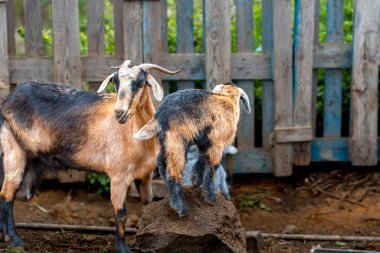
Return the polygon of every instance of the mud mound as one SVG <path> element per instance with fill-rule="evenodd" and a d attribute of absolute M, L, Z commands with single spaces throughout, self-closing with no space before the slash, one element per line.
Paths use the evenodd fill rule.
<path fill-rule="evenodd" d="M 205 202 L 200 189 L 190 188 L 185 188 L 185 200 L 188 206 L 188 215 L 182 218 L 170 207 L 167 199 L 162 200 L 148 205 L 143 208 L 143 213 L 138 222 L 138 231 L 135 238 L 134 246 L 135 250 L 155 252 L 179 252 L 183 253 L 190 252 L 246 252 L 245 230 L 241 226 L 237 211 L 232 203 L 225 200 L 222 196 L 218 194 L 216 204 L 212 205 Z"/>

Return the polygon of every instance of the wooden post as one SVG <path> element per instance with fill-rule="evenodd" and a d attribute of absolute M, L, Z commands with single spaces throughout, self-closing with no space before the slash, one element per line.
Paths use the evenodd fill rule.
<path fill-rule="evenodd" d="M 318 69 L 313 69 L 313 73 L 312 94 L 312 119 L 313 137 L 315 137 L 316 133 L 317 125 L 316 118 L 317 114 L 316 110 L 317 94 L 318 74 Z M 314 47 L 314 52 L 318 49 L 319 45 L 319 37 L 320 9 L 320 0 L 315 0 L 314 24 L 314 43 L 313 41 Z"/>
<path fill-rule="evenodd" d="M 273 69 L 274 79 L 274 101 L 275 105 L 274 109 L 275 117 L 275 128 L 288 127 L 293 126 L 293 118 L 292 69 L 292 57 L 293 53 L 292 42 L 292 15 L 292 11 L 291 0 L 274 0 L 273 5 L 273 19 L 274 27 L 273 31 L 274 39 Z M 292 174 L 292 143 L 275 143 L 274 150 L 274 176 L 288 176 Z"/>
<path fill-rule="evenodd" d="M 123 1 L 123 18 L 124 20 L 123 25 L 124 33 L 123 31 L 124 36 L 123 40 L 124 44 L 124 60 L 130 59 L 133 65 L 137 65 L 143 63 L 143 50 L 142 43 L 143 45 L 142 28 L 142 9 L 140 1 Z"/>
<path fill-rule="evenodd" d="M 220 0 L 208 0 L 204 1 L 205 9 L 205 17 L 206 47 L 205 53 L 207 89 L 212 90 L 217 84 L 229 81 L 231 80 L 231 47 L 230 24 L 230 1 Z"/>
<path fill-rule="evenodd" d="M 272 142 L 271 137 L 273 136 L 274 128 L 274 91 L 273 80 L 265 80 L 262 83 L 263 87 L 262 104 L 262 115 L 263 123 L 262 138 L 263 148 L 268 149 L 272 149 Z M 273 58 L 273 0 L 262 0 L 262 20 L 266 20 L 262 23 L 263 53 L 272 56 L 269 58 Z M 271 73 L 272 79 L 273 79 L 273 73 Z"/>
<path fill-rule="evenodd" d="M 315 5 L 314 0 L 296 0 L 295 22 L 294 55 L 294 93 L 295 91 L 294 98 L 295 98 L 294 105 L 293 124 L 295 128 L 302 127 L 311 129 L 312 125 L 312 102 L 313 61 L 314 21 Z M 311 138 L 310 140 L 295 143 L 294 148 L 295 153 L 294 162 L 297 165 L 309 165 L 311 158 L 311 148 L 310 144 Z"/>
<path fill-rule="evenodd" d="M 168 21 L 167 10 L 168 6 L 167 5 L 167 1 L 160 1 L 161 3 L 161 42 L 162 56 L 163 58 L 167 58 L 169 53 L 168 50 Z M 162 81 L 162 85 L 164 92 L 164 96 L 168 95 L 170 92 L 169 88 L 170 85 L 168 81 Z M 164 66 L 167 67 L 169 66 Z"/>
<path fill-rule="evenodd" d="M 88 48 L 88 55 L 93 57 L 102 56 L 105 54 L 104 47 L 104 1 L 87 1 L 87 26 Z M 98 88 L 100 84 L 99 82 L 89 82 L 89 90 L 95 92 Z"/>
<path fill-rule="evenodd" d="M 237 53 L 252 53 L 254 40 L 253 39 L 253 2 L 250 0 L 242 0 L 236 2 L 236 9 L 237 17 L 236 15 L 237 31 Z M 254 123 L 255 119 L 254 117 L 255 113 L 253 109 L 251 114 L 241 113 L 238 127 L 237 142 L 239 150 L 243 149 L 252 148 L 254 147 L 255 139 Z M 250 101 L 250 105 L 254 108 L 254 81 L 238 81 L 237 84 L 240 87 L 246 92 L 248 96 Z"/>
<path fill-rule="evenodd" d="M 350 139 L 350 157 L 353 165 L 373 166 L 377 164 L 378 145 L 377 144 L 378 136 L 377 132 L 378 116 L 378 80 L 379 68 L 377 60 L 377 53 L 379 49 L 380 39 L 380 0 L 361 0 L 355 2 L 355 26 L 353 42 L 353 58 L 352 81 L 353 115 L 352 135 Z"/>
<path fill-rule="evenodd" d="M 15 31 L 14 16 L 13 5 L 13 1 L 6 1 L 6 6 L 7 6 L 6 10 L 7 14 L 7 28 L 8 36 L 7 34 L 8 42 L 8 50 L 9 56 L 15 56 L 16 52 L 15 45 Z"/>
<path fill-rule="evenodd" d="M 115 51 L 115 55 L 120 61 L 124 60 L 125 55 L 124 54 L 124 18 L 126 18 L 124 14 L 124 0 L 113 0 L 113 7 L 114 27 Z"/>
<path fill-rule="evenodd" d="M 33 57 L 38 56 L 42 56 L 43 54 L 42 28 L 42 24 L 41 7 L 40 0 L 24 0 L 24 9 L 25 31 L 25 50 L 26 56 L 31 56 Z"/>
<path fill-rule="evenodd" d="M 177 53 L 193 53 L 193 12 L 193 0 L 176 0 L 177 30 Z M 179 89 L 185 89 L 194 88 L 194 81 L 178 81 L 177 85 Z"/>
<path fill-rule="evenodd" d="M 53 40 L 54 64 L 54 78 L 56 82 L 69 84 L 79 88 L 81 87 L 81 68 L 80 49 L 79 26 L 78 3 L 76 0 L 67 0 L 63 1 L 59 0 L 52 0 L 52 10 L 53 34 L 54 42 Z"/>
<path fill-rule="evenodd" d="M 7 27 L 7 10 L 6 1 L 2 0 L 1 2 L 0 0 L 0 34 L 6 37 L 7 38 L 2 38 L 0 41 L 0 76 L 0 96 L 3 96 L 9 93 L 9 64 L 8 47 L 8 43 L 7 34 L 8 36 Z"/>
<path fill-rule="evenodd" d="M 326 69 L 325 76 L 325 81 L 326 83 L 325 87 L 324 110 L 324 118 L 323 137 L 340 137 L 341 132 L 342 114 L 342 69 Z M 343 44 L 343 33 L 344 11 L 344 0 L 333 0 L 327 2 L 327 19 L 326 26 L 327 30 L 326 37 L 326 43 L 336 43 Z"/>

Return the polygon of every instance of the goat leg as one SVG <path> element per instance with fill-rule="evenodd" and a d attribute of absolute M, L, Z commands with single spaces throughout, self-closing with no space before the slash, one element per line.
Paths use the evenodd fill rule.
<path fill-rule="evenodd" d="M 116 228 L 116 241 L 115 248 L 117 252 L 122 253 L 131 253 L 131 251 L 127 245 L 126 246 L 125 233 L 125 226 L 127 218 L 127 213 L 125 205 L 124 208 L 120 210 L 116 211 L 116 215 L 115 213 L 117 225 Z"/>
<path fill-rule="evenodd" d="M 204 155 L 200 154 L 199 157 L 192 170 L 192 180 L 193 186 L 194 186 L 198 187 L 202 185 L 203 181 L 203 177 L 205 172 L 205 167 L 206 163 Z"/>
<path fill-rule="evenodd" d="M 6 227 L 5 231 L 9 233 L 10 239 L 10 244 L 12 248 L 16 248 L 21 247 L 21 249 L 24 245 L 24 244 L 20 237 L 17 235 L 14 224 L 13 209 L 13 200 L 9 201 L 2 199 L 1 200 L 2 204 L 3 203 L 5 222 L 5 227 Z"/>
<path fill-rule="evenodd" d="M 166 182 L 169 189 L 169 203 L 172 208 L 176 210 L 180 217 L 184 216 L 187 214 L 188 210 L 184 200 L 184 196 L 183 189 L 182 185 L 178 182 L 174 181 L 171 177 L 168 176 Z"/>
<path fill-rule="evenodd" d="M 214 203 L 216 202 L 216 198 L 215 196 L 213 179 L 216 167 L 217 169 L 218 167 L 219 166 L 213 167 L 209 167 L 209 165 L 204 174 L 203 184 L 202 187 L 204 194 L 205 201 L 209 203 Z"/>

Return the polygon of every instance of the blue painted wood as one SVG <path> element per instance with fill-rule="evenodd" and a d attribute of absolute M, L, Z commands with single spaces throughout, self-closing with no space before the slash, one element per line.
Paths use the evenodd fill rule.
<path fill-rule="evenodd" d="M 328 137 L 341 136 L 342 91 L 342 70 L 336 69 L 326 69 L 325 76 L 325 86 L 324 109 L 324 131 L 323 136 Z M 331 43 L 329 42 L 342 43 L 343 41 L 343 33 L 344 11 L 344 0 L 332 0 L 327 2 L 327 6 L 326 27 L 327 31 L 326 38 L 326 42 Z"/>
<path fill-rule="evenodd" d="M 273 162 L 272 153 L 270 149 L 258 148 L 252 148 L 250 149 L 239 150 L 237 154 L 233 158 L 233 169 L 234 167 L 233 174 L 254 173 L 273 173 Z"/>
<path fill-rule="evenodd" d="M 270 137 L 274 130 L 274 96 L 273 98 L 274 90 L 273 81 L 266 80 L 262 82 L 263 87 L 262 108 L 263 112 L 262 113 L 263 124 L 262 135 L 263 140 L 262 141 L 264 148 L 269 148 L 271 145 Z M 273 4 L 273 0 L 262 0 L 262 20 L 266 22 L 262 22 L 262 35 L 263 43 L 262 47 L 264 53 L 271 55 L 271 62 L 273 63 Z M 273 80 L 273 64 L 272 65 L 271 75 Z"/>

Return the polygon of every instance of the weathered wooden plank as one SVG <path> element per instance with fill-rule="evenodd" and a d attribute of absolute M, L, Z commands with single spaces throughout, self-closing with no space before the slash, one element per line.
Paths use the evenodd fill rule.
<path fill-rule="evenodd" d="M 8 94 L 10 85 L 9 84 L 9 66 L 8 45 L 8 40 L 7 38 L 5 39 L 1 39 L 0 42 L 0 92 L 0 96 L 2 96 Z M 7 36 L 8 32 L 7 31 L 7 9 L 6 2 L 0 2 L 0 34 Z"/>
<path fill-rule="evenodd" d="M 231 47 L 230 24 L 230 1 L 213 0 L 209 0 L 204 2 L 205 8 L 205 16 L 206 48 L 205 53 L 207 90 L 208 89 L 212 90 L 217 84 L 231 80 Z"/>
<path fill-rule="evenodd" d="M 104 50 L 105 45 L 104 44 L 104 1 L 87 1 L 87 26 L 88 48 L 88 55 L 91 56 L 104 55 L 105 51 Z M 89 90 L 96 92 L 100 84 L 101 83 L 95 82 L 89 82 Z"/>
<path fill-rule="evenodd" d="M 313 61 L 314 23 L 315 5 L 314 0 L 296 0 L 295 26 L 294 67 L 294 71 L 295 75 L 294 80 L 294 99 L 295 97 L 294 105 L 293 124 L 295 127 L 311 127 L 312 121 L 312 89 Z M 294 143 L 294 163 L 297 165 L 309 165 L 311 157 L 310 143 L 300 138 L 301 143 Z M 310 133 L 312 138 L 312 132 L 310 128 Z"/>
<path fill-rule="evenodd" d="M 193 0 L 176 0 L 176 8 L 177 30 L 177 53 L 193 53 L 193 38 L 194 40 L 193 31 Z M 187 89 L 194 88 L 194 81 L 179 81 L 177 84 L 178 89 Z"/>
<path fill-rule="evenodd" d="M 122 60 L 123 60 L 125 55 L 124 54 L 124 21 L 125 15 L 124 8 L 123 4 L 124 0 L 113 0 L 113 8 L 114 28 L 115 49 L 115 56 Z"/>
<path fill-rule="evenodd" d="M 9 56 L 14 56 L 16 52 L 15 43 L 15 24 L 13 6 L 13 1 L 8 1 L 6 2 L 7 22 L 7 28 L 8 36 L 7 34 L 8 44 L 8 50 Z"/>
<path fill-rule="evenodd" d="M 163 56 L 161 57 L 166 57 L 166 56 L 168 53 L 168 27 L 167 4 L 167 0 L 160 1 L 161 3 L 161 47 Z M 162 80 L 162 85 L 164 92 L 164 96 L 168 95 L 169 93 L 169 82 L 167 81 Z"/>
<path fill-rule="evenodd" d="M 379 67 L 377 63 L 377 51 L 379 50 L 380 34 L 380 0 L 363 0 L 359 1 L 355 1 L 355 26 L 353 42 L 353 58 L 352 81 L 353 114 L 352 127 L 352 135 L 350 139 L 350 157 L 353 165 L 360 165 L 369 166 L 377 164 L 377 135 L 378 113 L 378 81 Z"/>
<path fill-rule="evenodd" d="M 53 37 L 54 39 L 53 44 L 54 66 L 54 80 L 58 82 L 70 84 L 78 88 L 81 88 L 81 72 L 79 28 L 78 1 L 74 0 L 68 0 L 64 1 L 58 0 L 52 0 L 52 7 Z"/>
<path fill-rule="evenodd" d="M 313 73 L 312 94 L 312 118 L 313 136 L 317 135 L 316 134 L 317 126 L 317 119 L 316 121 L 317 115 L 316 106 L 317 96 L 318 76 L 318 69 L 313 68 Z M 319 44 L 319 33 L 320 29 L 319 25 L 320 21 L 320 0 L 315 0 L 315 4 L 314 23 L 314 48 L 313 57 L 314 61 L 312 62 L 315 62 L 316 54 L 316 50 L 314 49 L 318 48 Z"/>
<path fill-rule="evenodd" d="M 142 7 L 140 1 L 123 1 L 123 27 L 124 31 L 123 33 L 124 37 L 123 39 L 124 47 L 123 51 L 125 60 L 130 59 L 133 65 L 141 64 L 143 61 L 143 49 L 142 16 Z"/>
<path fill-rule="evenodd" d="M 271 150 L 260 148 L 250 148 L 248 149 L 239 150 L 233 157 L 233 162 L 234 174 L 251 173 L 273 173 L 273 161 L 272 154 Z"/>
<path fill-rule="evenodd" d="M 39 57 L 27 58 L 13 57 L 9 59 L 10 81 L 12 83 L 19 83 L 30 80 L 42 80 L 48 82 L 54 82 L 54 62 L 52 58 L 47 58 Z"/>
<path fill-rule="evenodd" d="M 236 17 L 236 33 L 237 53 L 249 53 L 253 51 L 253 2 L 249 0 L 236 1 L 236 13 L 239 13 Z M 237 140 L 238 149 L 240 150 L 254 147 L 255 141 L 254 127 L 255 127 L 254 121 L 255 121 L 254 117 L 255 113 L 247 114 L 243 112 L 240 116 L 238 127 Z M 237 84 L 240 87 L 247 93 L 251 105 L 254 106 L 254 81 L 238 81 Z"/>
<path fill-rule="evenodd" d="M 301 127 L 290 127 L 276 128 L 275 131 L 275 139 L 276 143 L 282 143 L 301 142 L 307 142 L 312 140 L 313 138 L 313 131 L 311 126 L 303 126 Z"/>
<path fill-rule="evenodd" d="M 290 0 L 274 0 L 273 5 L 273 15 L 274 31 L 273 29 L 274 41 L 273 68 L 274 80 L 274 101 L 275 105 L 274 109 L 275 123 L 275 128 L 286 127 L 291 127 L 293 124 L 293 117 L 292 70 L 292 57 L 293 53 L 292 42 L 292 21 L 290 17 L 292 17 L 292 4 Z M 273 156 L 274 158 L 274 176 L 288 176 L 292 174 L 292 144 L 275 143 Z"/>
<path fill-rule="evenodd" d="M 43 55 L 42 27 L 41 5 L 40 0 L 24 0 L 24 13 L 25 35 L 25 54 L 28 56 L 39 56 Z"/>
<path fill-rule="evenodd" d="M 262 117 L 263 121 L 262 126 L 262 143 L 264 148 L 271 148 L 272 144 L 271 136 L 273 136 L 274 128 L 274 90 L 273 81 L 263 81 L 262 84 L 263 93 L 262 98 Z M 273 51 L 273 0 L 262 0 L 262 19 L 266 21 L 262 23 L 263 53 L 269 54 L 272 59 Z M 271 62 L 269 75 L 272 77 L 267 79 L 273 79 L 272 66 Z"/>
<path fill-rule="evenodd" d="M 338 69 L 326 69 L 325 76 L 325 86 L 324 109 L 324 115 L 323 136 L 329 137 L 336 136 L 340 136 L 342 119 L 342 70 Z M 326 36 L 326 42 L 339 43 L 343 44 L 343 33 L 344 11 L 344 0 L 333 0 L 327 2 L 327 13 L 326 20 L 327 18 L 326 27 L 327 31 Z"/>
<path fill-rule="evenodd" d="M 314 53 L 313 68 L 347 68 L 352 66 L 352 44 L 328 43 L 323 43 L 314 48 Z"/>
<path fill-rule="evenodd" d="M 348 161 L 349 157 L 348 152 L 348 138 L 317 138 L 311 142 L 311 146 L 312 154 L 311 158 L 313 162 L 330 161 Z"/>

